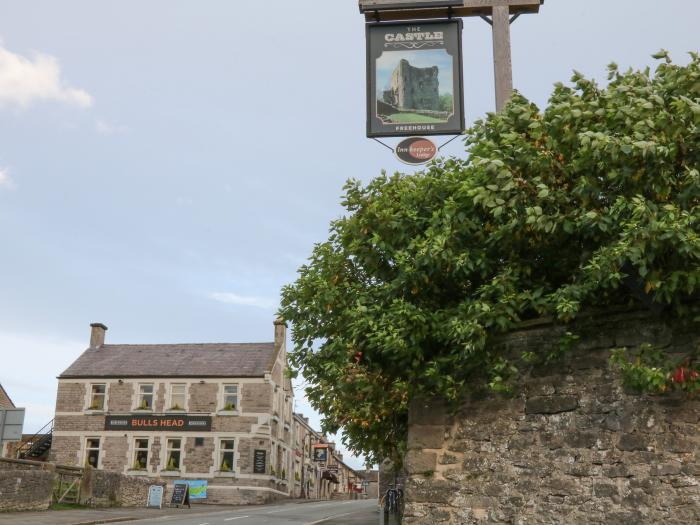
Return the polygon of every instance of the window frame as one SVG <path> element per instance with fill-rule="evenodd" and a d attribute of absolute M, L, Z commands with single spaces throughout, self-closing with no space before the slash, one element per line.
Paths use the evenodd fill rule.
<path fill-rule="evenodd" d="M 87 391 L 87 401 L 85 410 L 88 411 L 101 412 L 105 412 L 107 408 L 107 399 L 108 385 L 105 381 L 104 383 L 100 382 L 101 383 L 89 383 L 89 388 Z M 93 402 L 96 395 L 102 397 L 102 408 L 93 408 L 94 403 Z M 98 387 L 103 385 L 104 389 L 104 392 L 100 394 L 95 394 L 93 391 L 94 387 Z"/>
<path fill-rule="evenodd" d="M 184 454 L 184 444 L 185 438 L 183 437 L 167 436 L 163 439 L 165 440 L 162 470 L 166 472 L 179 472 L 183 470 Z M 173 450 L 179 452 L 179 459 L 177 467 L 174 469 L 168 469 L 170 454 Z M 170 442 L 175 440 L 179 441 L 179 448 L 170 448 Z"/>
<path fill-rule="evenodd" d="M 182 411 L 187 412 L 187 405 L 188 383 L 170 383 L 168 389 L 168 406 L 165 411 L 175 411 L 180 412 Z M 175 408 L 176 405 L 173 402 L 174 391 L 173 391 L 175 387 L 183 387 L 183 392 L 177 396 L 182 395 L 182 400 L 183 402 L 181 408 Z"/>
<path fill-rule="evenodd" d="M 132 457 L 132 461 L 131 465 L 130 470 L 137 471 L 149 471 L 149 463 L 151 459 L 151 438 L 144 436 L 136 436 L 133 438 Z M 145 467 L 141 468 L 142 467 L 136 468 L 135 467 L 137 460 L 138 452 L 146 451 L 146 462 Z M 146 449 L 137 447 L 137 441 L 146 441 Z"/>
<path fill-rule="evenodd" d="M 99 469 L 101 465 L 102 457 L 102 438 L 95 436 L 87 436 L 84 440 L 84 456 L 83 465 L 88 465 L 95 469 Z M 94 466 L 89 462 L 90 455 L 92 451 L 97 451 L 97 460 Z M 94 440 L 98 441 L 97 442 L 97 448 L 88 446 L 90 441 Z"/>
<path fill-rule="evenodd" d="M 236 474 L 236 461 L 238 440 L 233 437 L 219 437 L 217 441 L 217 461 L 218 461 L 216 470 L 219 474 L 234 475 Z M 229 453 L 231 457 L 230 470 L 223 470 L 224 456 Z M 233 448 L 224 448 L 224 442 L 233 442 Z"/>
<path fill-rule="evenodd" d="M 219 412 L 222 412 L 230 414 L 236 414 L 240 412 L 241 387 L 239 383 L 224 383 L 221 388 L 221 392 L 219 402 L 220 405 Z M 231 394 L 226 392 L 227 387 L 235 387 L 236 391 L 235 396 L 236 402 L 233 409 L 227 408 L 226 397 L 234 394 Z"/>
<path fill-rule="evenodd" d="M 155 383 L 137 383 L 137 390 L 135 398 L 136 403 L 134 409 L 135 410 L 146 411 L 153 412 L 155 403 L 156 392 Z M 143 408 L 143 396 L 148 396 L 146 395 L 150 395 L 151 399 L 151 404 L 149 408 Z M 151 386 L 151 393 L 142 393 L 141 388 L 147 386 Z"/>

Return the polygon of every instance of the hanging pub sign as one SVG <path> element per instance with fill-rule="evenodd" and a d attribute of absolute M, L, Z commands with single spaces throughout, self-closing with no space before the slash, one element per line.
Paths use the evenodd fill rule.
<path fill-rule="evenodd" d="M 378 23 L 367 24 L 367 137 L 396 137 L 422 135 L 440 135 L 459 134 L 464 131 L 463 85 L 461 40 L 462 20 L 422 21 L 396 24 Z"/>
<path fill-rule="evenodd" d="M 313 457 L 315 462 L 328 462 L 328 445 L 314 445 L 313 453 Z"/>

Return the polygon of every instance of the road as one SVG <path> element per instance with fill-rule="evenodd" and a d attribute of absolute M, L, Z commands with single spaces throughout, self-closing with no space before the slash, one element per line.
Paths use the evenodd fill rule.
<path fill-rule="evenodd" d="M 200 507 L 183 510 L 180 516 L 172 515 L 151 519 L 136 521 L 137 525 L 376 525 L 378 521 L 377 500 L 360 500 L 358 501 L 340 501 L 299 504 L 291 503 L 260 507 L 250 507 L 238 510 L 233 508 L 227 511 L 206 512 Z"/>

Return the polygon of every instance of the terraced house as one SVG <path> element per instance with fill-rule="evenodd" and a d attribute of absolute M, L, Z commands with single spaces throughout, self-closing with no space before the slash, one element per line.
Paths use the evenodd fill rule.
<path fill-rule="evenodd" d="M 290 496 L 294 487 L 293 422 L 293 393 L 291 383 L 284 373 L 287 366 L 285 341 L 286 325 L 280 319 L 274 323 L 274 342 L 254 344 L 180 344 L 132 345 L 105 344 L 106 325 L 92 324 L 90 346 L 59 378 L 51 460 L 63 465 L 90 466 L 132 475 L 172 480 L 195 479 L 208 481 L 208 501 L 214 503 L 260 503 Z"/>

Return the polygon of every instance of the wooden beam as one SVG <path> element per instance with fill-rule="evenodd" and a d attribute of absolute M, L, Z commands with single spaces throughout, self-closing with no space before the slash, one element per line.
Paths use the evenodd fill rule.
<path fill-rule="evenodd" d="M 510 31 L 510 14 L 508 6 L 493 6 L 492 11 L 493 53 L 495 80 L 496 106 L 497 111 L 501 111 L 512 94 L 513 90 L 512 65 Z"/>
<path fill-rule="evenodd" d="M 450 14 L 454 17 L 466 17 L 491 15 L 493 7 L 508 7 L 511 15 L 520 14 L 537 13 L 544 0 L 461 0 L 461 4 L 450 7 L 423 7 L 431 3 L 419 0 L 360 0 L 360 11 L 364 13 L 367 21 L 391 21 L 447 18 Z M 398 9 L 391 6 L 402 5 Z"/>

